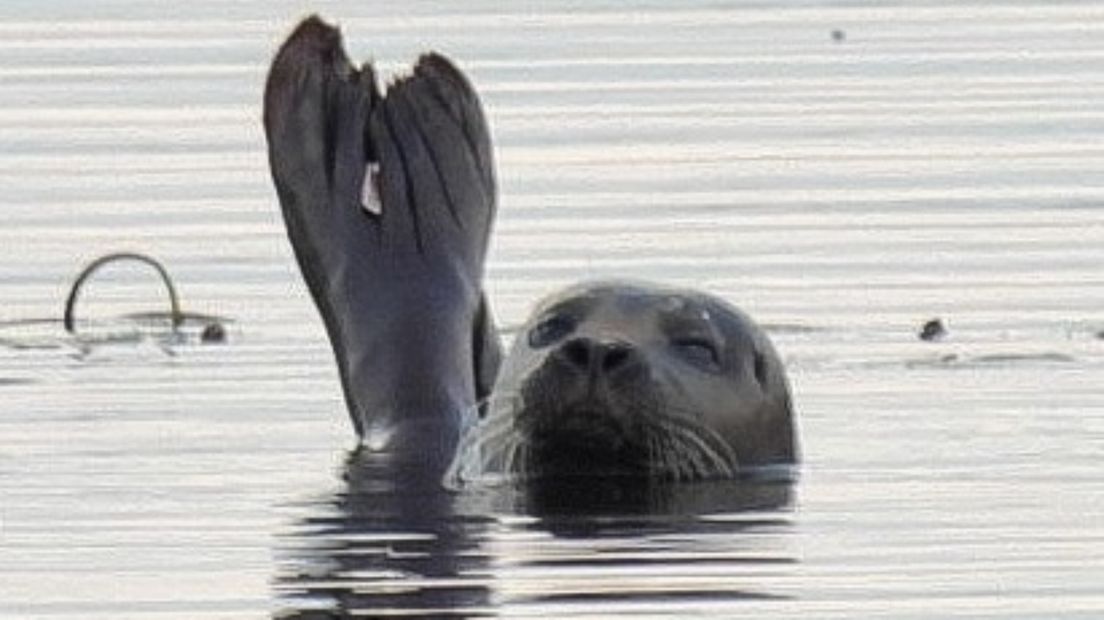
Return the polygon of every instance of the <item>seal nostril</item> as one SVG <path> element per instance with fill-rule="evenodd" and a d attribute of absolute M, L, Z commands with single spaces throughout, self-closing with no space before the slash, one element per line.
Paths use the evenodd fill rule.
<path fill-rule="evenodd" d="M 610 372 L 616 370 L 625 365 L 631 360 L 633 353 L 632 345 L 621 342 L 602 342 L 587 338 L 575 338 L 563 344 L 559 352 L 560 358 L 572 366 L 588 372 L 598 370 L 605 372 Z"/>
<path fill-rule="evenodd" d="M 578 368 L 588 369 L 592 355 L 593 342 L 585 339 L 573 339 L 563 345 L 561 350 L 563 358 Z"/>
<path fill-rule="evenodd" d="M 604 346 L 604 354 L 602 358 L 602 366 L 603 370 L 608 371 L 614 370 L 624 365 L 629 359 L 633 348 L 627 344 L 617 343 Z"/>

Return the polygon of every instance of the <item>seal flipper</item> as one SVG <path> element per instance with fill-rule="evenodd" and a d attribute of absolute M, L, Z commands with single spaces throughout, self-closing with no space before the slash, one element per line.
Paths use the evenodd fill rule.
<path fill-rule="evenodd" d="M 349 386 L 346 346 L 342 339 L 327 271 L 339 258 L 333 254 L 342 250 L 335 241 L 342 224 L 333 198 L 337 195 L 335 180 L 351 183 L 347 177 L 350 166 L 342 165 L 338 174 L 338 140 L 343 137 L 341 154 L 345 159 L 362 160 L 355 151 L 368 152 L 363 128 L 371 109 L 380 99 L 371 67 L 366 67 L 362 75 L 354 70 L 343 50 L 340 32 L 314 15 L 302 21 L 279 49 L 268 74 L 264 96 L 264 125 L 268 146 L 270 168 L 293 250 L 309 291 L 320 312 L 333 347 L 348 409 L 358 436 L 363 434 L 363 416 Z M 360 226 L 372 225 L 365 220 Z"/>
<path fill-rule="evenodd" d="M 488 391 L 500 357 L 499 344 L 482 291 L 483 265 L 496 201 L 489 135 L 476 95 L 459 71 L 440 55 L 422 56 L 412 76 L 395 82 L 384 97 L 379 94 L 370 65 L 356 71 L 342 49 L 340 32 L 313 16 L 301 23 L 277 53 L 265 88 L 265 126 L 272 172 L 295 255 L 332 341 L 351 417 L 362 438 L 384 427 L 385 449 L 402 450 L 403 426 L 417 427 L 423 435 L 411 451 L 426 453 L 430 443 L 452 455 L 461 411 L 469 410 Z M 380 196 L 380 214 L 370 213 L 360 206 L 362 196 L 369 193 Z M 379 181 L 375 192 L 365 192 L 365 184 Z M 366 171 L 377 162 L 376 177 Z"/>

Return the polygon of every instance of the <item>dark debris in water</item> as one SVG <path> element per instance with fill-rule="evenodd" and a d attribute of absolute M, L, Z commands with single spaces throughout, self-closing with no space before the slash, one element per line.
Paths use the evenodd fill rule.
<path fill-rule="evenodd" d="M 944 323 L 941 318 L 933 318 L 924 323 L 918 335 L 920 339 L 928 342 L 941 340 L 947 336 L 948 332 Z"/>
<path fill-rule="evenodd" d="M 208 324 L 203 330 L 200 335 L 201 342 L 206 343 L 223 343 L 226 339 L 226 332 L 221 323 L 214 322 Z"/>

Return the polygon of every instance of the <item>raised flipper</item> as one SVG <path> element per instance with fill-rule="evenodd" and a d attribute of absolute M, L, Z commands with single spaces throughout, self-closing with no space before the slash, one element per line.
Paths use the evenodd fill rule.
<path fill-rule="evenodd" d="M 315 17 L 308 17 L 294 31 L 274 58 L 266 86 L 264 118 L 271 170 L 296 258 L 331 339 L 352 421 L 367 446 L 389 451 L 450 457 L 465 412 L 469 412 L 493 382 L 500 356 L 499 343 L 483 294 L 484 259 L 497 200 L 489 132 L 477 97 L 465 77 L 444 57 L 433 53 L 420 58 L 411 76 L 399 79 L 382 96 L 370 64 L 356 70 L 343 51 L 340 32 Z M 378 196 L 379 205 L 363 205 L 366 196 Z"/>

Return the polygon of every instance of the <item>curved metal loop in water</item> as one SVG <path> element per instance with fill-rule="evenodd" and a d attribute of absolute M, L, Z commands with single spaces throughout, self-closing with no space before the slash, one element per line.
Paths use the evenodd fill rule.
<path fill-rule="evenodd" d="M 106 254 L 89 263 L 78 276 L 70 290 L 65 307 L 63 321 L 65 330 L 72 334 L 76 334 L 74 315 L 75 308 L 81 287 L 99 268 L 109 263 L 124 260 L 131 260 L 147 264 L 155 269 L 160 276 L 167 290 L 170 303 L 170 316 L 174 333 L 184 320 L 176 290 L 166 269 L 156 260 L 143 254 L 128 252 Z"/>

